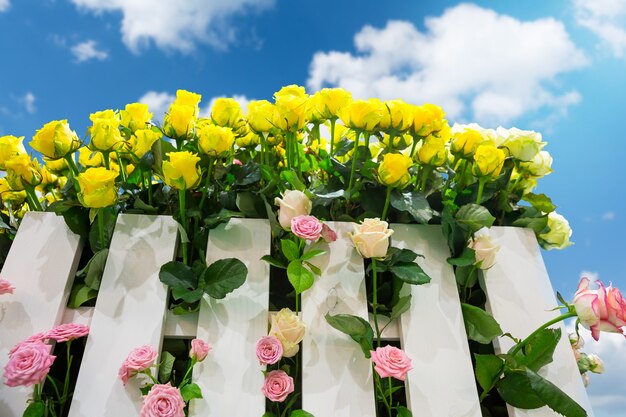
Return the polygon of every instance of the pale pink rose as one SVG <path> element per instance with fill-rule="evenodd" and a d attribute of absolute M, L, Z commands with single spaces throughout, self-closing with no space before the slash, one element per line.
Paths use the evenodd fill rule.
<path fill-rule="evenodd" d="M 330 243 L 331 243 L 337 240 L 337 235 L 335 231 L 331 229 L 328 225 L 324 224 L 323 225 L 321 235 L 325 242 Z"/>
<path fill-rule="evenodd" d="M 271 365 L 276 363 L 282 358 L 283 352 L 283 348 L 281 343 L 276 337 L 272 336 L 265 336 L 260 338 L 256 345 L 256 353 L 257 357 L 262 365 L 265 364 Z"/>
<path fill-rule="evenodd" d="M 234 164 L 232 165 L 237 165 L 241 166 L 243 165 L 241 161 L 235 158 L 234 158 L 232 163 Z"/>
<path fill-rule="evenodd" d="M 356 249 L 363 258 L 382 258 L 386 256 L 389 245 L 389 237 L 393 234 L 393 230 L 388 228 L 388 223 L 377 218 L 366 219 L 360 224 L 353 224 L 354 231 L 350 236 Z"/>
<path fill-rule="evenodd" d="M 392 377 L 404 381 L 406 377 L 407 372 L 412 369 L 411 360 L 402 350 L 390 345 L 377 348 L 376 351 L 370 351 L 371 355 L 371 358 L 375 365 L 375 369 L 381 378 Z"/>
<path fill-rule="evenodd" d="M 178 388 L 174 387 L 168 382 L 167 384 L 155 384 L 144 398 L 140 413 L 140 417 L 185 417 L 184 413 L 185 403 Z"/>
<path fill-rule="evenodd" d="M 201 362 L 205 359 L 212 348 L 208 343 L 200 339 L 193 339 L 191 342 L 191 349 L 189 353 L 190 359 L 195 357 L 198 362 Z"/>
<path fill-rule="evenodd" d="M 70 340 L 72 340 L 89 335 L 89 327 L 81 324 L 71 323 L 62 324 L 55 327 L 46 334 L 47 338 L 54 340 L 57 342 L 64 342 Z"/>
<path fill-rule="evenodd" d="M 15 289 L 8 280 L 6 280 L 2 278 L 0 278 L 0 295 L 9 294 L 13 294 L 13 290 Z"/>
<path fill-rule="evenodd" d="M 30 337 L 14 346 L 9 352 L 8 355 L 10 356 L 21 347 L 25 345 L 36 343 L 44 343 L 47 339 L 47 334 L 42 332 L 40 332 L 30 336 Z"/>
<path fill-rule="evenodd" d="M 282 228 L 289 231 L 291 228 L 291 219 L 300 215 L 306 215 L 310 214 L 312 207 L 312 203 L 303 192 L 296 190 L 286 190 L 282 199 L 277 197 L 275 199 L 275 205 L 279 206 L 278 220 Z"/>
<path fill-rule="evenodd" d="M 490 236 L 481 233 L 473 238 L 468 246 L 475 251 L 475 260 L 480 269 L 485 270 L 490 268 L 496 263 L 496 255 L 500 248 L 500 246 L 492 241 Z"/>
<path fill-rule="evenodd" d="M 300 215 L 292 218 L 291 223 L 291 231 L 297 236 L 304 239 L 312 241 L 317 241 L 321 236 L 323 229 L 323 225 L 316 217 L 307 215 Z"/>
<path fill-rule="evenodd" d="M 294 383 L 293 378 L 283 371 L 281 370 L 275 370 L 267 373 L 262 390 L 265 397 L 274 402 L 282 402 L 286 399 L 288 395 L 294 391 Z"/>
<path fill-rule="evenodd" d="M 590 290 L 589 287 L 590 282 L 588 278 L 582 278 L 573 301 L 578 317 L 583 326 L 591 330 L 592 336 L 595 340 L 599 340 L 599 333 L 602 331 L 624 334 L 622 327 L 626 326 L 626 302 L 618 289 L 611 286 L 607 288 L 598 280 L 599 288 L 596 290 Z"/>
<path fill-rule="evenodd" d="M 22 344 L 11 356 L 4 368 L 5 385 L 13 387 L 18 386 L 28 386 L 41 383 L 49 372 L 50 368 L 56 357 L 51 354 L 52 346 L 41 342 L 35 342 L 28 344 Z"/>
<path fill-rule="evenodd" d="M 128 356 L 119 369 L 118 376 L 124 385 L 128 382 L 129 378 L 142 371 L 149 369 L 153 364 L 158 355 L 158 353 L 150 345 L 145 345 L 134 349 Z"/>

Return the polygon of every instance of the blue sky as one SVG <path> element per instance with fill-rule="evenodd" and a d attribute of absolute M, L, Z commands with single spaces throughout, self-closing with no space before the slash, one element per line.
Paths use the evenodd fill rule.
<path fill-rule="evenodd" d="M 619 255 L 626 246 L 626 198 L 619 180 L 623 177 L 625 134 L 620 125 L 626 108 L 626 0 L 568 0 L 509 2 L 478 1 L 473 3 L 363 0 L 300 2 L 281 0 L 238 0 L 209 2 L 198 0 L 0 0 L 0 134 L 24 135 L 28 140 L 40 126 L 52 119 L 67 118 L 74 129 L 83 135 L 91 112 L 143 99 L 157 113 L 164 111 L 178 87 L 202 93 L 206 109 L 212 97 L 237 95 L 245 99 L 267 99 L 283 85 L 294 83 L 315 87 L 340 85 L 360 96 L 400 97 L 418 104 L 427 100 L 443 106 L 452 122 L 477 121 L 487 127 L 510 126 L 541 131 L 554 158 L 554 173 L 540 182 L 539 191 L 548 194 L 571 223 L 575 245 L 563 251 L 543 252 L 554 287 L 570 298 L 582 273 L 626 289 L 626 264 Z M 597 417 L 626 415 L 626 382 L 624 361 L 626 345 L 621 337 L 602 346 L 589 343 L 588 351 L 598 350 L 611 365 L 604 376 L 592 377 L 591 392 Z"/>

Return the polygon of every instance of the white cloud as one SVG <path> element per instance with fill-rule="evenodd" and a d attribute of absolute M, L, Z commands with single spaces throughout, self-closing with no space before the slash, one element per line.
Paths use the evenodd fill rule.
<path fill-rule="evenodd" d="M 8 0 L 0 0 L 0 12 L 3 12 L 8 10 L 10 6 L 10 1 Z"/>
<path fill-rule="evenodd" d="M 607 221 L 611 221 L 615 219 L 615 212 L 611 211 L 606 211 L 602 216 L 602 220 Z"/>
<path fill-rule="evenodd" d="M 332 51 L 315 53 L 310 68 L 308 86 L 315 90 L 327 86 L 342 86 L 361 98 L 376 96 L 384 99 L 401 98 L 413 103 L 434 102 L 441 105 L 450 117 L 470 119 L 486 124 L 504 124 L 528 112 L 543 109 L 558 113 L 566 111 L 567 107 L 580 101 L 580 94 L 574 90 L 560 91 L 555 80 L 558 75 L 585 66 L 588 60 L 571 40 L 562 23 L 552 18 L 524 21 L 470 4 L 460 4 L 445 11 L 441 16 L 426 18 L 425 31 L 421 32 L 412 23 L 403 21 L 389 21 L 383 29 L 365 26 L 354 37 L 356 53 Z"/>
<path fill-rule="evenodd" d="M 105 60 L 108 56 L 108 52 L 100 49 L 98 49 L 97 42 L 93 40 L 88 40 L 79 43 L 71 47 L 70 49 L 76 60 L 79 63 L 91 60 L 93 59 L 98 60 Z"/>
<path fill-rule="evenodd" d="M 598 280 L 599 278 L 599 273 L 586 270 L 582 270 L 579 275 L 580 280 L 581 279 L 586 277 L 587 278 L 592 282 L 594 282 Z"/>
<path fill-rule="evenodd" d="M 82 9 L 96 13 L 111 12 L 121 12 L 122 16 L 121 30 L 123 41 L 135 53 L 152 42 L 159 48 L 184 52 L 191 52 L 197 42 L 203 42 L 220 49 L 237 39 L 234 27 L 230 24 L 229 17 L 236 14 L 240 14 L 250 9 L 262 9 L 273 5 L 274 0 L 181 0 L 177 1 L 169 0 L 70 0 Z"/>
<path fill-rule="evenodd" d="M 574 0 L 574 4 L 577 22 L 582 26 L 588 29 L 598 36 L 604 45 L 608 47 L 614 56 L 620 58 L 624 57 L 626 52 L 626 0 Z"/>
<path fill-rule="evenodd" d="M 246 97 L 247 96 L 239 95 L 234 95 L 230 97 L 237 101 L 240 105 L 244 113 L 247 113 L 247 109 L 248 103 L 253 100 Z M 210 100 L 208 105 L 201 109 L 200 114 L 201 117 L 210 117 L 211 110 L 215 102 L 219 97 L 214 97 L 210 99 Z"/>
<path fill-rule="evenodd" d="M 27 112 L 31 114 L 35 113 L 36 112 L 36 108 L 35 104 L 36 98 L 32 92 L 27 92 L 23 98 L 21 100 L 25 107 Z"/>

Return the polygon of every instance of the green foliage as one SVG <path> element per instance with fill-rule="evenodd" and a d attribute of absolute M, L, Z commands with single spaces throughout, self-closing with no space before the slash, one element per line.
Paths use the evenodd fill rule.
<path fill-rule="evenodd" d="M 491 343 L 494 338 L 501 335 L 503 332 L 496 320 L 488 313 L 484 310 L 475 306 L 464 303 L 461 304 L 464 322 L 466 331 L 469 339 L 485 344 L 487 343 Z"/>
<path fill-rule="evenodd" d="M 370 352 L 373 348 L 373 331 L 369 322 L 360 317 L 346 314 L 340 314 L 332 316 L 328 312 L 325 316 L 326 321 L 334 328 L 346 334 L 359 344 L 366 358 L 371 358 Z"/>

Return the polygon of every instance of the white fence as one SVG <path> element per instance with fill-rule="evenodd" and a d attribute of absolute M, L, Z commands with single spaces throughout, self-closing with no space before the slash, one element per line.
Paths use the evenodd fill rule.
<path fill-rule="evenodd" d="M 67 229 L 62 218 L 50 213 L 26 213 L 1 274 L 15 284 L 15 293 L 0 302 L 0 367 L 6 365 L 8 349 L 29 336 L 63 322 L 80 322 L 91 326 L 69 414 L 73 417 L 137 417 L 141 404 L 139 391 L 132 380 L 125 388 L 116 375 L 127 354 L 136 346 L 148 344 L 159 347 L 164 337 L 201 337 L 215 347 L 207 360 L 195 367 L 193 379 L 201 386 L 205 399 L 191 401 L 190 416 L 222 416 L 261 417 L 266 403 L 260 388 L 264 380 L 255 355 L 255 343 L 268 330 L 269 266 L 259 259 L 270 251 L 270 229 L 267 220 L 234 219 L 210 232 L 207 253 L 207 262 L 227 257 L 240 258 L 250 270 L 245 284 L 222 300 L 203 300 L 199 314 L 179 317 L 167 312 L 167 288 L 157 279 L 160 266 L 175 257 L 177 226 L 172 218 L 163 216 L 119 215 L 95 308 L 69 309 L 65 307 L 81 250 L 81 241 Z M 411 309 L 402 316 L 398 326 L 388 326 L 383 337 L 399 340 L 415 367 L 406 378 L 408 406 L 419 417 L 480 417 L 481 413 L 456 285 L 445 241 L 439 226 L 394 224 L 393 246 L 410 249 L 425 256 L 416 260 L 432 279 L 430 284 L 407 288 L 413 295 Z M 367 318 L 363 260 L 353 248 L 348 235 L 349 223 L 329 223 L 339 234 L 327 254 L 315 259 L 323 274 L 302 297 L 302 317 L 309 327 L 302 346 L 303 364 L 302 396 L 303 408 L 318 417 L 376 417 L 371 367 L 357 344 L 325 323 L 324 314 L 350 313 Z M 493 227 L 490 233 L 501 246 L 495 266 L 484 274 L 489 309 L 505 331 L 522 338 L 554 315 L 555 297 L 532 230 Z M 553 362 L 540 371 L 593 415 L 567 337 L 562 338 L 555 352 Z M 20 417 L 31 389 L 0 386 L 0 417 Z M 546 407 L 535 410 L 508 409 L 510 417 L 558 415 Z M 507 350 L 509 341 L 502 337 L 495 349 Z"/>

